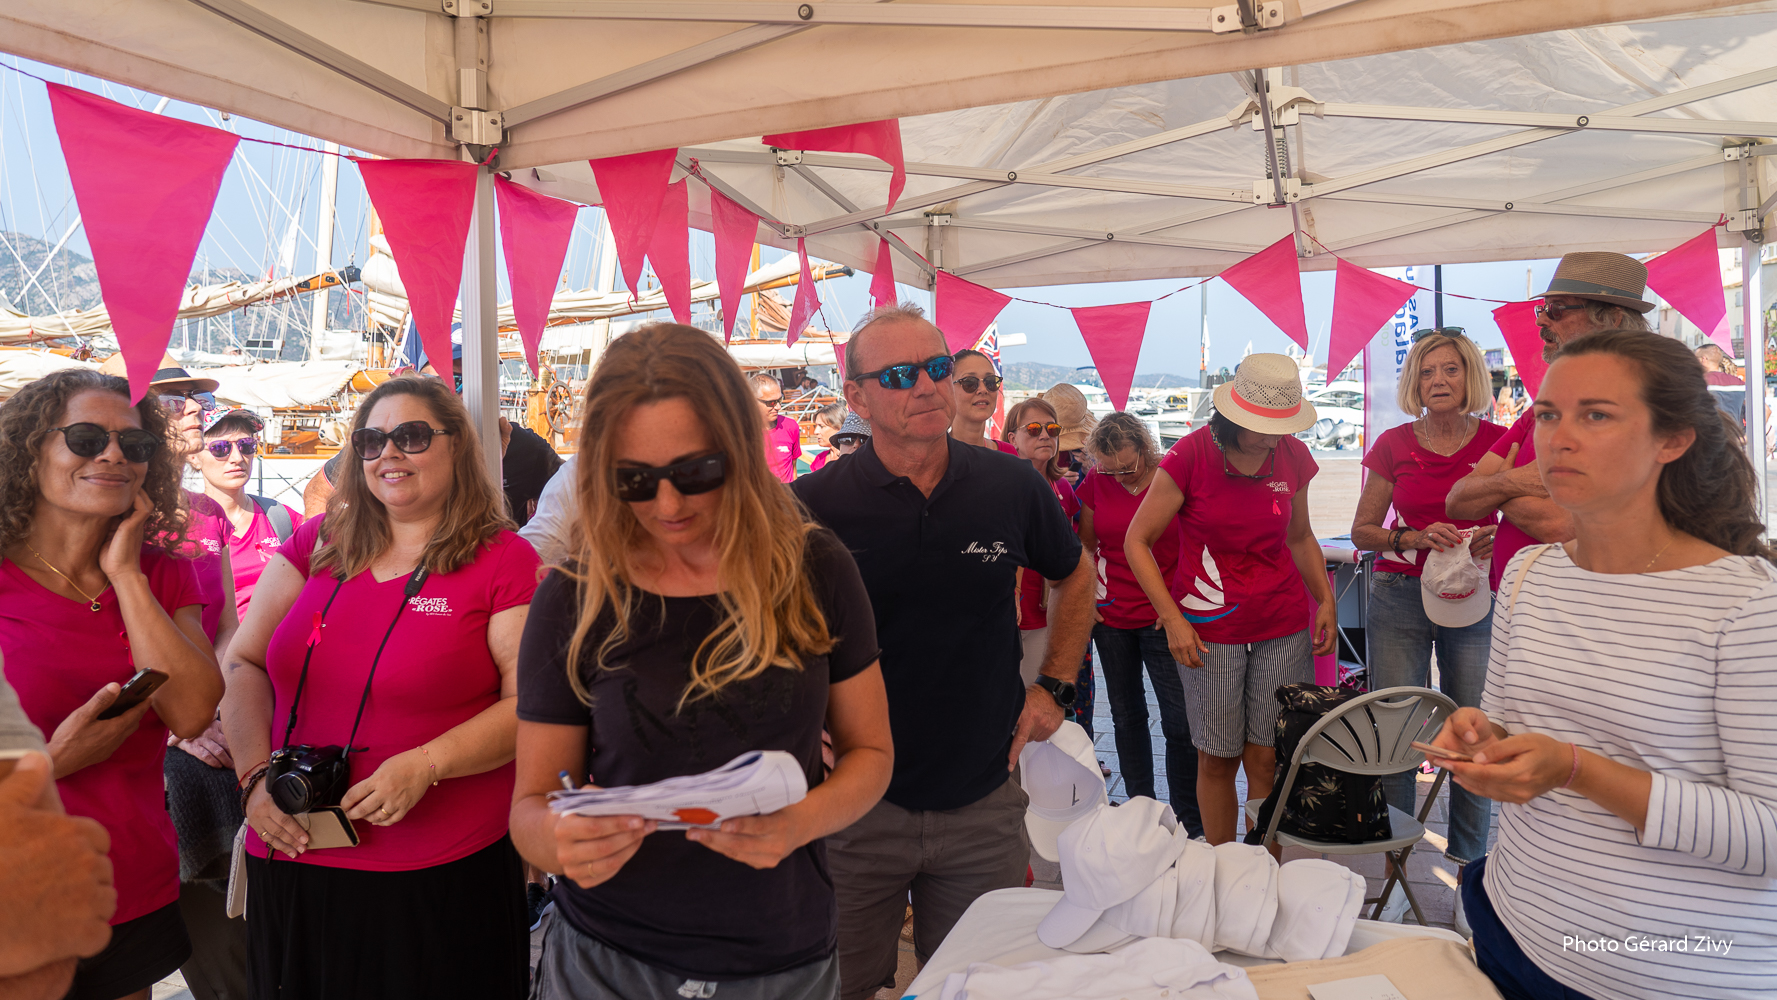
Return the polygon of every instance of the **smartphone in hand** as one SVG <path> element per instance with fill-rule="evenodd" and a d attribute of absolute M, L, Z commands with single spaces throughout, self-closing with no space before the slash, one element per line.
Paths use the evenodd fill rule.
<path fill-rule="evenodd" d="M 1426 753 L 1429 757 L 1467 762 L 1472 762 L 1472 756 L 1462 751 L 1450 750 L 1420 741 L 1412 741 L 1410 745 L 1414 748 Z"/>
<path fill-rule="evenodd" d="M 137 671 L 128 682 L 124 684 L 116 700 L 95 717 L 99 720 L 108 720 L 121 716 L 147 699 L 169 679 L 169 675 L 160 671 L 145 668 Z"/>

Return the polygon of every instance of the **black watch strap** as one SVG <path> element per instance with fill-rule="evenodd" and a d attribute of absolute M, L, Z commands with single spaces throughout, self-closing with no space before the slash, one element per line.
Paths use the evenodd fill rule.
<path fill-rule="evenodd" d="M 1036 680 L 1037 684 L 1047 690 L 1058 706 L 1064 709 L 1071 708 L 1075 703 L 1077 696 L 1076 685 L 1045 675 L 1039 675 Z"/>

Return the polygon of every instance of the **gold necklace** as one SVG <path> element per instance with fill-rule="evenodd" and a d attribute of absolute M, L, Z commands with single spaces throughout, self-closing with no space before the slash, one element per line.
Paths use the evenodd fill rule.
<path fill-rule="evenodd" d="M 84 598 L 89 601 L 90 610 L 96 613 L 103 610 L 97 596 L 89 595 L 70 577 L 51 564 L 26 541 L 26 547 L 49 569 L 67 582 Z M 105 591 L 102 587 L 100 595 Z M 109 581 L 105 586 L 109 587 Z"/>
<path fill-rule="evenodd" d="M 1662 549 L 1651 559 L 1641 572 L 1646 573 L 1671 545 L 1676 538 L 1675 534 Z"/>

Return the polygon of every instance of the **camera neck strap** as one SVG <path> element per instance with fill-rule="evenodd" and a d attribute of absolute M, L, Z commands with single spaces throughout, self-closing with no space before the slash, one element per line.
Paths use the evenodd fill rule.
<path fill-rule="evenodd" d="M 422 563 L 410 575 L 405 586 L 402 599 L 374 656 L 351 732 L 343 752 L 347 755 L 354 751 L 353 743 L 365 709 L 376 670 L 388 642 L 404 610 L 419 593 L 430 573 Z M 319 643 L 326 615 L 343 588 L 345 577 L 341 574 L 336 577 L 336 586 L 322 610 L 315 615 L 296 691 L 292 700 L 283 746 L 289 746 L 297 721 L 299 708 L 315 646 Z"/>

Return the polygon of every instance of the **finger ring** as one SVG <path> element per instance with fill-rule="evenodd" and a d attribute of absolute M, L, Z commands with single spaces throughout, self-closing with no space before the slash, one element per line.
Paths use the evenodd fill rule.
<path fill-rule="evenodd" d="M 379 812 L 385 815 L 389 815 L 385 807 L 379 806 Z"/>

